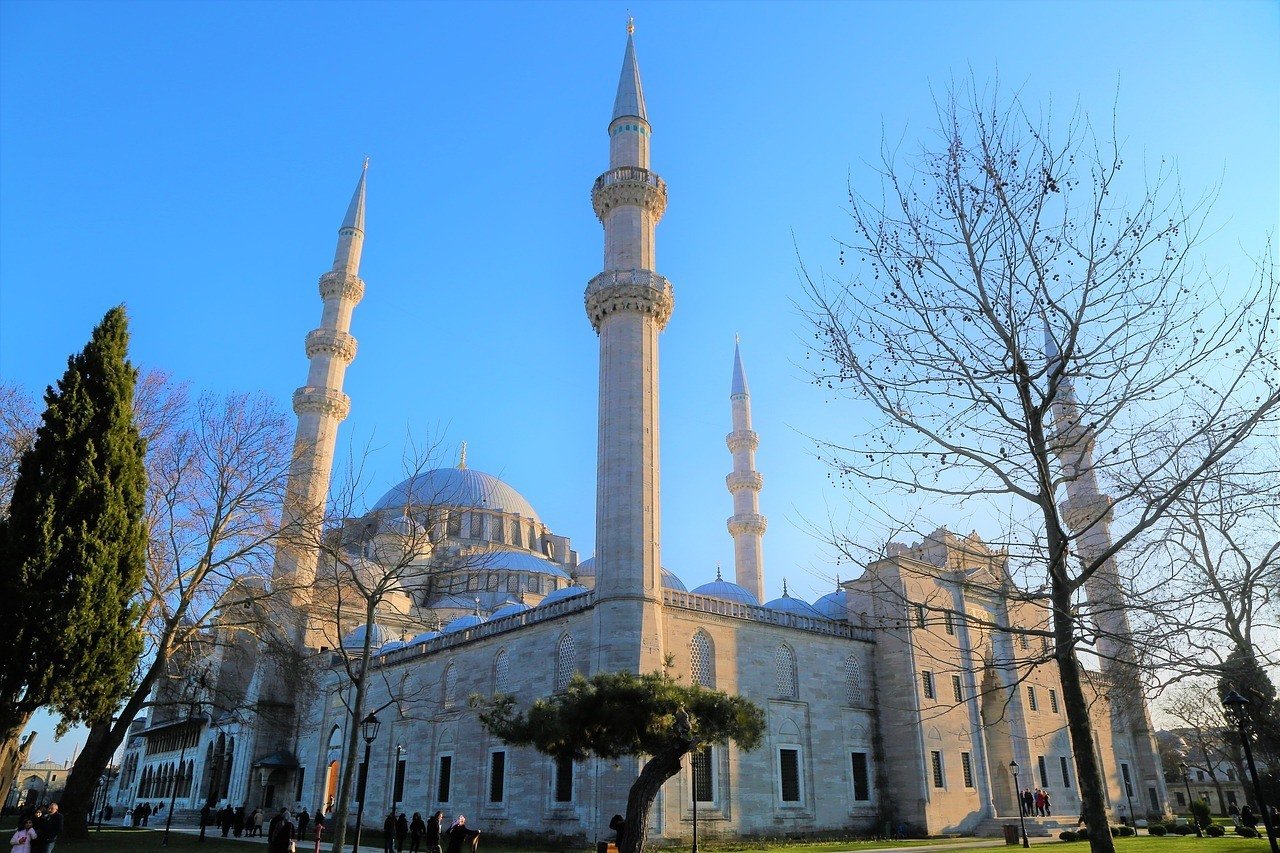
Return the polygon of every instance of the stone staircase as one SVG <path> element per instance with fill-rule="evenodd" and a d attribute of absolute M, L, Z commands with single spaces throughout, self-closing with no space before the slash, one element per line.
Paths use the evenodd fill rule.
<path fill-rule="evenodd" d="M 1028 817 L 1023 818 L 1027 837 L 1056 837 L 1061 831 L 1077 829 L 1077 817 L 1062 816 Z M 1004 837 L 1005 826 L 1019 827 L 1019 817 L 1015 815 L 987 819 L 974 828 L 974 835 L 980 837 Z"/>

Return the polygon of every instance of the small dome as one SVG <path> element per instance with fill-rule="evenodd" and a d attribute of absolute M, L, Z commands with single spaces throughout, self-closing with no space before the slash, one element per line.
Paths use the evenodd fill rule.
<path fill-rule="evenodd" d="M 764 606 L 773 610 L 810 618 L 825 618 L 822 613 L 806 602 L 801 599 L 790 597 L 785 591 L 783 596 L 767 602 Z"/>
<path fill-rule="evenodd" d="M 483 617 L 473 614 L 460 616 L 452 620 L 444 627 L 443 632 L 445 634 L 453 633 L 477 626 L 484 623 L 485 619 Z"/>
<path fill-rule="evenodd" d="M 473 469 L 453 467 L 430 470 L 411 477 L 389 490 L 374 506 L 374 510 L 406 508 L 410 510 L 449 506 L 454 507 L 489 509 L 520 516 L 536 521 L 540 520 L 532 505 L 513 488 L 496 477 Z"/>
<path fill-rule="evenodd" d="M 380 520 L 376 535 L 392 535 L 412 539 L 419 537 L 423 532 L 421 526 L 413 518 L 403 515 L 399 515 Z"/>
<path fill-rule="evenodd" d="M 428 642 L 437 637 L 441 636 L 441 632 L 433 630 L 416 635 L 409 641 L 409 645 L 415 645 Z"/>
<path fill-rule="evenodd" d="M 590 591 L 584 587 L 575 585 L 555 590 L 545 596 L 537 606 L 540 607 L 556 602 L 579 596 Z"/>
<path fill-rule="evenodd" d="M 839 589 L 833 592 L 823 596 L 814 602 L 813 607 L 825 618 L 837 621 L 847 621 L 847 592 L 843 589 Z"/>
<path fill-rule="evenodd" d="M 467 559 L 465 571 L 474 572 L 511 571 L 547 575 L 567 580 L 569 576 L 564 567 L 550 560 L 528 552 L 502 548 L 498 548 Z"/>
<path fill-rule="evenodd" d="M 664 566 L 662 570 L 662 587 L 687 593 L 687 588 L 681 580 L 670 570 Z M 575 571 L 577 578 L 596 577 L 596 560 L 594 556 L 580 563 Z"/>
<path fill-rule="evenodd" d="M 723 580 L 718 566 L 716 580 L 702 585 L 693 590 L 694 594 L 723 599 L 739 603 L 758 606 L 760 603 L 753 593 L 738 584 Z"/>
<path fill-rule="evenodd" d="M 377 654 L 381 655 L 407 647 L 408 643 L 399 640 L 395 640 L 385 644 L 378 650 Z"/>
<path fill-rule="evenodd" d="M 360 625 L 350 632 L 342 641 L 342 648 L 347 649 L 355 649 L 363 647 L 366 629 L 366 625 Z M 372 627 L 371 640 L 371 648 L 376 650 L 391 640 L 390 634 L 381 626 L 375 623 Z"/>
<path fill-rule="evenodd" d="M 532 609 L 528 604 L 517 602 L 513 602 L 501 606 L 490 615 L 489 619 L 494 620 L 514 615 Z"/>

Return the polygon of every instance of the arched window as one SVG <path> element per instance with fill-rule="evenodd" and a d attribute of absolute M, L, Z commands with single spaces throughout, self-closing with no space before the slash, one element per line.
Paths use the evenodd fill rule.
<path fill-rule="evenodd" d="M 844 663 L 845 693 L 846 702 L 850 705 L 861 707 L 865 705 L 864 688 L 861 664 L 855 655 L 851 654 L 846 659 Z"/>
<path fill-rule="evenodd" d="M 796 698 L 798 693 L 796 663 L 795 655 L 791 648 L 784 643 L 777 648 L 775 655 L 775 684 L 777 693 L 780 697 L 792 699 Z"/>
<path fill-rule="evenodd" d="M 510 692 L 509 681 L 509 654 L 504 648 L 496 654 L 494 665 L 494 693 L 506 693 Z"/>
<path fill-rule="evenodd" d="M 555 671 L 555 691 L 561 691 L 565 689 L 576 670 L 576 649 L 574 641 L 571 635 L 567 633 L 562 635 L 557 645 Z"/>
<path fill-rule="evenodd" d="M 442 707 L 449 708 L 456 706 L 458 700 L 457 667 L 451 663 L 445 669 L 442 678 Z"/>
<path fill-rule="evenodd" d="M 715 666 L 714 647 L 710 637 L 704 630 L 700 629 L 693 635 L 690 646 L 692 683 L 711 689 L 715 689 Z"/>

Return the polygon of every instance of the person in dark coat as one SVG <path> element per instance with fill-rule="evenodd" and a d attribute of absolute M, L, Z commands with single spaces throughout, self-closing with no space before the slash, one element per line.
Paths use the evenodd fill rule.
<path fill-rule="evenodd" d="M 233 811 L 228 803 L 218 813 L 218 820 L 222 837 L 227 837 L 231 829 L 233 818 Z"/>
<path fill-rule="evenodd" d="M 235 837 L 241 837 L 245 827 L 246 820 L 245 807 L 242 805 L 236 808 L 234 812 L 232 821 L 233 833 Z"/>
<path fill-rule="evenodd" d="M 615 832 L 616 838 L 616 844 L 620 850 L 622 847 L 623 836 L 625 831 L 625 818 L 620 814 L 615 814 L 609 824 L 609 828 Z"/>
<path fill-rule="evenodd" d="M 271 820 L 271 830 L 268 836 L 268 853 L 290 853 L 290 842 L 295 838 L 295 826 L 287 810 L 283 808 L 279 814 Z"/>
<path fill-rule="evenodd" d="M 201 810 L 199 820 L 199 839 L 202 843 L 205 839 L 207 827 L 213 823 L 213 810 L 210 804 L 206 803 Z"/>
<path fill-rule="evenodd" d="M 426 832 L 426 824 L 419 813 L 415 812 L 409 826 L 410 838 L 410 849 L 411 853 L 420 853 L 420 847 L 422 839 Z"/>
<path fill-rule="evenodd" d="M 394 814 L 389 812 L 384 822 L 383 832 L 384 836 L 384 853 L 394 853 L 394 847 L 396 828 L 396 822 Z"/>
<path fill-rule="evenodd" d="M 310 820 L 310 814 L 304 809 L 299 811 L 297 822 L 297 837 L 299 841 L 306 840 L 306 832 L 308 828 Z"/>
<path fill-rule="evenodd" d="M 38 836 L 32 846 L 33 851 L 39 850 L 45 853 L 52 853 L 62 830 L 64 818 L 60 812 L 58 803 L 51 803 L 48 808 L 42 821 L 35 826 Z"/>
<path fill-rule="evenodd" d="M 322 834 L 326 825 L 326 816 L 318 806 L 314 816 L 314 820 L 317 834 Z"/>
<path fill-rule="evenodd" d="M 466 817 L 460 814 L 446 833 L 447 845 L 445 853 L 463 853 L 464 849 L 475 853 L 478 847 L 478 838 L 480 831 L 471 829 L 466 826 Z"/>
<path fill-rule="evenodd" d="M 441 848 L 441 823 L 443 819 L 443 811 L 438 811 L 430 817 L 426 823 L 426 829 L 424 838 L 426 849 L 426 853 L 442 853 Z"/>
<path fill-rule="evenodd" d="M 408 834 L 409 828 L 408 821 L 405 814 L 402 811 L 396 819 L 395 833 L 396 849 L 397 853 L 403 853 L 405 841 Z"/>

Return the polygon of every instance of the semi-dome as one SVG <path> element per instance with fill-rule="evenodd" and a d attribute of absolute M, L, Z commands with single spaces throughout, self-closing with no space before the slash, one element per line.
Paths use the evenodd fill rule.
<path fill-rule="evenodd" d="M 847 621 L 847 591 L 841 588 L 831 593 L 826 594 L 813 603 L 814 608 L 825 618 L 838 621 Z"/>
<path fill-rule="evenodd" d="M 722 599 L 744 604 L 758 606 L 760 603 L 753 593 L 738 584 L 723 580 L 718 567 L 716 580 L 702 585 L 693 590 L 694 594 Z"/>
<path fill-rule="evenodd" d="M 549 575 L 566 580 L 570 578 L 564 567 L 550 560 L 529 552 L 500 548 L 467 559 L 465 571 L 513 571 Z"/>
<path fill-rule="evenodd" d="M 662 587 L 682 592 L 688 592 L 687 588 L 677 575 L 664 566 L 661 570 L 662 580 Z M 578 578 L 591 577 L 596 577 L 596 559 L 594 556 L 579 563 L 575 571 Z"/>
<path fill-rule="evenodd" d="M 786 580 L 783 581 L 783 595 L 768 602 L 764 606 L 769 609 L 810 618 L 827 618 L 812 605 L 800 599 L 791 597 L 787 589 Z"/>
<path fill-rule="evenodd" d="M 408 643 L 398 640 L 394 640 L 385 644 L 380 648 L 378 649 L 377 654 L 382 655 L 406 647 Z"/>
<path fill-rule="evenodd" d="M 494 620 L 514 615 L 532 609 L 529 605 L 521 602 L 511 602 L 500 607 L 493 612 L 490 616 L 490 620 Z"/>
<path fill-rule="evenodd" d="M 460 616 L 450 621 L 443 629 L 443 633 L 447 634 L 468 629 L 482 624 L 486 619 L 476 614 L 467 614 L 469 615 Z"/>
<path fill-rule="evenodd" d="M 365 641 L 366 625 L 359 625 L 342 639 L 342 648 L 347 649 L 362 648 Z M 389 632 L 381 626 L 375 623 L 371 627 L 371 648 L 377 649 L 384 645 L 392 639 Z"/>
<path fill-rule="evenodd" d="M 558 601 L 569 599 L 590 592 L 587 588 L 576 585 L 561 588 L 553 591 L 548 594 L 539 602 L 538 607 L 542 607 Z"/>
<path fill-rule="evenodd" d="M 415 645 L 428 642 L 442 635 L 440 631 L 431 630 L 426 632 L 421 633 L 415 636 L 409 641 L 409 645 Z"/>
<path fill-rule="evenodd" d="M 409 509 L 448 506 L 485 509 L 522 516 L 540 522 L 539 517 L 529 502 L 513 488 L 496 477 L 474 469 L 454 467 L 430 470 L 409 478 L 389 490 L 373 507 L 375 511 L 408 507 Z"/>

